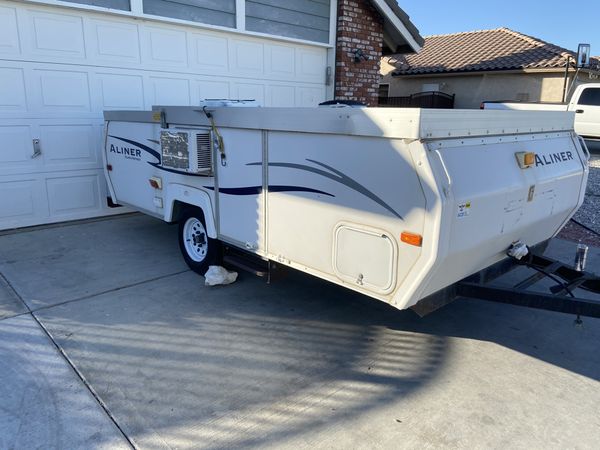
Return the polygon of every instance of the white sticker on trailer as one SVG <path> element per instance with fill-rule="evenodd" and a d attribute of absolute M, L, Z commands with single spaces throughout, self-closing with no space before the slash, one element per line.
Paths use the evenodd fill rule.
<path fill-rule="evenodd" d="M 463 218 L 469 216 L 471 207 L 471 203 L 472 202 L 469 201 L 458 204 L 458 208 L 457 217 L 459 218 Z"/>

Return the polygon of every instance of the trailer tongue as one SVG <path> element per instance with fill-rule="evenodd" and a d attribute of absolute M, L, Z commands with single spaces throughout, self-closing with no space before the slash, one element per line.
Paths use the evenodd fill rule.
<path fill-rule="evenodd" d="M 577 315 L 576 324 L 581 324 L 580 316 L 600 318 L 600 276 L 585 271 L 585 260 L 580 258 L 582 246 L 587 254 L 587 246 L 579 244 L 576 248 L 577 252 L 574 265 L 570 265 L 543 255 L 547 242 L 531 249 L 527 248 L 527 253 L 520 259 L 512 257 L 501 261 L 437 292 L 425 298 L 411 308 L 418 314 L 424 316 L 457 298 L 468 298 Z M 496 280 L 512 272 L 518 272 L 511 283 L 498 283 Z M 544 279 L 550 279 L 555 283 L 549 287 L 535 287 Z M 514 282 L 515 277 L 518 281 Z"/>
<path fill-rule="evenodd" d="M 532 247 L 556 235 L 582 203 L 588 171 L 586 150 L 572 129 L 572 118 L 568 113 L 367 108 L 234 108 L 204 104 L 199 107 L 156 107 L 151 111 L 106 111 L 105 173 L 113 202 L 127 205 L 170 222 L 180 222 L 180 245 L 187 264 L 200 274 L 219 259 L 219 242 L 276 264 L 295 268 L 405 309 L 506 258 L 506 250 L 518 240 Z"/>

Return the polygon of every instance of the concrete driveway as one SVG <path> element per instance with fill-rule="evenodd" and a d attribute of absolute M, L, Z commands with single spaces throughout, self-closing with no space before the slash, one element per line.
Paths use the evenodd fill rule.
<path fill-rule="evenodd" d="M 206 289 L 202 278 L 188 271 L 179 254 L 175 228 L 141 214 L 0 235 L 0 448 L 239 448 L 596 448 L 600 438 L 600 320 L 584 319 L 584 329 L 574 327 L 572 316 L 475 301 L 459 300 L 424 319 L 297 272 L 271 285 L 243 273 L 236 285 Z M 571 259 L 571 246 L 557 240 L 550 250 Z M 592 267 L 600 267 L 600 251 L 591 256 Z"/>

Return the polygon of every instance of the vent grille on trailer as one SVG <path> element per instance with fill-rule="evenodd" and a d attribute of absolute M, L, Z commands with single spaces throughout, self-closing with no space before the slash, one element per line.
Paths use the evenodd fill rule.
<path fill-rule="evenodd" d="M 162 155 L 162 166 L 171 169 L 175 169 L 176 173 L 187 173 L 210 177 L 214 175 L 213 171 L 212 142 L 211 134 L 210 130 L 197 130 L 175 129 L 162 129 L 160 135 L 160 140 Z"/>
<path fill-rule="evenodd" d="M 212 171 L 212 153 L 211 144 L 210 133 L 196 133 L 197 153 L 198 170 L 202 171 Z"/>

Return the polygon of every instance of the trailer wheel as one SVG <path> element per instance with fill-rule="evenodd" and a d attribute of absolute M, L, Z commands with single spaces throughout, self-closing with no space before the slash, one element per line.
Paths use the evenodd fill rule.
<path fill-rule="evenodd" d="M 205 274 L 210 265 L 218 265 L 220 245 L 218 240 L 209 238 L 206 229 L 204 216 L 201 210 L 197 208 L 189 208 L 182 212 L 179 222 L 179 244 L 184 260 L 191 270 L 201 275 Z"/>

